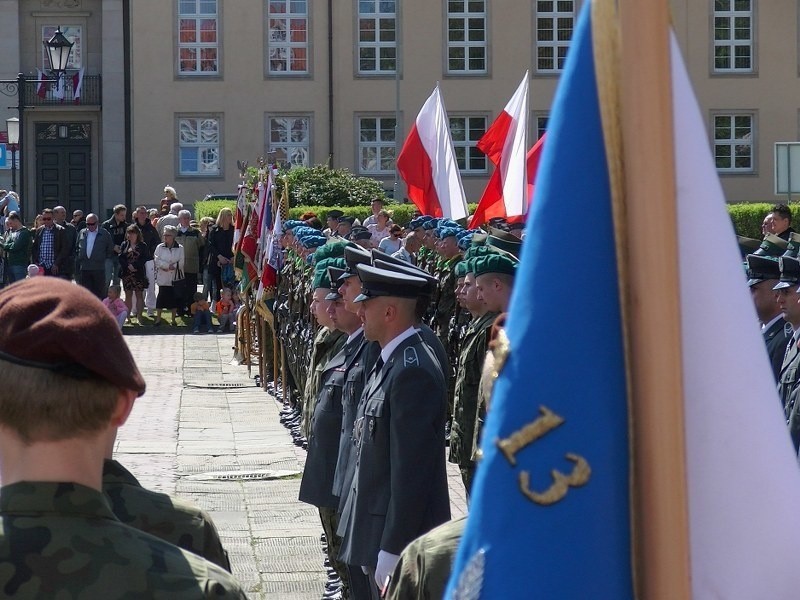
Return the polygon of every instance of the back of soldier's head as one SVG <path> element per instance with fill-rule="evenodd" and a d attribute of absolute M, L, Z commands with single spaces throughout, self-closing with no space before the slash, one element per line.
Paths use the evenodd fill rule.
<path fill-rule="evenodd" d="M 61 440 L 95 433 L 107 426 L 123 390 L 144 394 L 145 385 L 115 320 L 99 300 L 84 288 L 61 279 L 48 277 L 25 280 L 0 290 L 0 367 L 7 381 L 12 381 L 13 385 L 0 386 L 0 424 L 17 434 L 26 443 Z"/>

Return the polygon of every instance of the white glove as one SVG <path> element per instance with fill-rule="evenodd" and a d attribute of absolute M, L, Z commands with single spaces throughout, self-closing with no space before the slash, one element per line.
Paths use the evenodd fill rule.
<path fill-rule="evenodd" d="M 386 551 L 380 550 L 378 555 L 375 573 L 375 579 L 378 589 L 382 591 L 388 579 L 392 574 L 399 559 L 399 555 L 392 554 Z"/>

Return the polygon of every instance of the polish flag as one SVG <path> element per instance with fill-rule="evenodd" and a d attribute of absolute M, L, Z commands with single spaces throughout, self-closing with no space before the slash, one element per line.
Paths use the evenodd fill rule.
<path fill-rule="evenodd" d="M 48 83 L 48 78 L 41 70 L 37 68 L 37 78 L 39 82 L 37 85 L 36 94 L 42 99 L 46 98 Z"/>
<path fill-rule="evenodd" d="M 397 159 L 397 170 L 407 185 L 409 197 L 423 214 L 457 220 L 469 216 L 464 192 L 451 138 L 447 114 L 437 85 L 432 94 L 423 105 Z"/>
<path fill-rule="evenodd" d="M 235 219 L 234 237 L 233 242 L 234 247 L 239 248 L 239 243 L 243 236 L 246 227 L 245 222 L 246 204 L 247 206 L 246 194 L 247 190 L 244 184 L 239 186 L 237 200 Z"/>
<path fill-rule="evenodd" d="M 82 68 L 72 75 L 73 91 L 74 104 L 80 104 L 80 100 L 82 92 L 82 88 L 84 76 L 84 69 Z"/>
<path fill-rule="evenodd" d="M 495 120 L 476 145 L 496 167 L 470 223 L 472 228 L 493 217 L 523 218 L 527 211 L 532 183 L 530 168 L 531 161 L 537 164 L 542 140 L 527 153 L 528 101 L 528 72 L 526 72 L 516 91 L 502 113 Z"/>

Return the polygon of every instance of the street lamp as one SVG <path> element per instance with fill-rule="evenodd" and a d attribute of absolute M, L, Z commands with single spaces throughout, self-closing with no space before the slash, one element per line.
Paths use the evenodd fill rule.
<path fill-rule="evenodd" d="M 48 40 L 43 42 L 47 53 L 51 70 L 59 79 L 66 70 L 70 55 L 74 42 L 70 42 L 63 34 L 59 25 L 53 36 Z"/>
<path fill-rule="evenodd" d="M 11 169 L 12 181 L 11 185 L 12 191 L 16 191 L 16 154 L 19 142 L 19 135 L 20 131 L 19 124 L 19 119 L 16 117 L 6 119 L 7 127 L 8 147 L 11 152 Z"/>

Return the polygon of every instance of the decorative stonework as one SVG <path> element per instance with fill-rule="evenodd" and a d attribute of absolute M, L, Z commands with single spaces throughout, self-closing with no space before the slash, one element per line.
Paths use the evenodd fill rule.
<path fill-rule="evenodd" d="M 41 0 L 41 4 L 43 8 L 79 8 L 81 4 L 81 0 Z"/>

